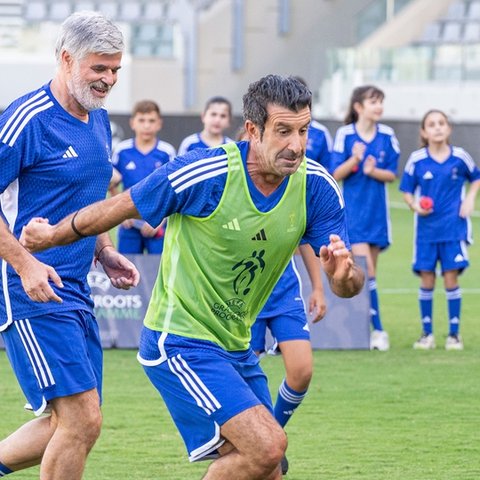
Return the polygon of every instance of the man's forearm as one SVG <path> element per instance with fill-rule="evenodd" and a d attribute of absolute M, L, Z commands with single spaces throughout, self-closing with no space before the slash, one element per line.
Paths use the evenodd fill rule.
<path fill-rule="evenodd" d="M 5 222 L 0 217 L 0 258 L 4 259 L 10 265 L 18 274 L 22 269 L 31 259 L 30 253 L 22 246 L 11 232 Z"/>
<path fill-rule="evenodd" d="M 60 222 L 54 226 L 51 245 L 65 245 L 73 242 L 85 237 L 96 235 L 106 232 L 128 218 L 139 218 L 139 215 L 130 196 L 130 192 L 126 191 L 116 196 L 96 203 L 88 206 L 66 217 Z"/>

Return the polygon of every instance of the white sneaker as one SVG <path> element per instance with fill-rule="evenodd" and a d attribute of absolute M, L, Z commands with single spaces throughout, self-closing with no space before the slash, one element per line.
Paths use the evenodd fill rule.
<path fill-rule="evenodd" d="M 389 341 L 389 337 L 387 332 L 378 330 L 372 330 L 370 338 L 370 350 L 388 351 L 390 347 Z"/>
<path fill-rule="evenodd" d="M 446 340 L 445 349 L 448 350 L 463 350 L 464 346 L 463 341 L 460 335 L 449 335 Z"/>
<path fill-rule="evenodd" d="M 413 348 L 417 350 L 424 350 L 435 349 L 436 345 L 435 344 L 435 340 L 433 334 L 424 334 L 413 344 Z"/>

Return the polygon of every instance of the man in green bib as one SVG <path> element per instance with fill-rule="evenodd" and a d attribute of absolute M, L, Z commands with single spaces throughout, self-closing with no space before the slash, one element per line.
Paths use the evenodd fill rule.
<path fill-rule="evenodd" d="M 279 465 L 287 446 L 286 435 L 272 415 L 272 404 L 265 376 L 254 353 L 249 346 L 251 326 L 299 243 L 309 243 L 319 256 L 333 292 L 342 297 L 355 296 L 363 286 L 364 274 L 353 261 L 347 238 L 343 198 L 337 184 L 324 168 L 305 158 L 307 132 L 311 117 L 311 92 L 295 78 L 269 75 L 250 85 L 244 97 L 244 120 L 250 141 L 233 143 L 216 148 L 194 150 L 169 162 L 126 192 L 78 211 L 52 227 L 44 221 L 32 221 L 25 229 L 23 242 L 31 251 L 69 243 L 106 231 L 128 218 L 142 218 L 154 227 L 165 217 L 169 217 L 161 265 L 145 320 L 138 357 L 151 381 L 161 394 L 185 442 L 190 461 L 213 458 L 204 479 L 279 479 L 282 475 Z"/>

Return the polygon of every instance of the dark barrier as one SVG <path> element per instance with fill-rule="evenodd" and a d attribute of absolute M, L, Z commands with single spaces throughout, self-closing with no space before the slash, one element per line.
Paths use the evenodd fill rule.
<path fill-rule="evenodd" d="M 108 278 L 101 268 L 92 266 L 88 279 L 95 305 L 95 313 L 99 324 L 103 348 L 137 348 L 143 320 L 148 304 L 159 266 L 160 256 L 154 255 L 128 255 L 130 259 L 137 267 L 141 274 L 141 280 L 137 288 L 126 291 L 112 287 Z M 324 281 L 327 309 L 327 316 L 317 324 L 311 324 L 312 347 L 316 349 L 369 349 L 369 293 L 366 285 L 360 294 L 351 299 L 342 299 L 331 293 L 326 277 Z M 296 256 L 296 263 L 302 279 L 302 295 L 307 306 L 311 287 L 306 270 L 300 256 Z M 356 259 L 360 266 L 365 270 L 365 259 L 361 257 Z M 0 337 L 0 348 L 4 347 Z"/>
<path fill-rule="evenodd" d="M 367 281 L 360 294 L 350 299 L 340 298 L 331 292 L 326 275 L 322 275 L 327 307 L 327 314 L 320 322 L 310 325 L 311 340 L 313 349 L 369 349 L 370 335 L 370 300 Z M 302 295 L 307 308 L 311 287 L 307 272 L 300 256 L 296 255 L 295 260 L 302 278 Z M 356 261 L 366 273 L 366 262 L 364 257 L 356 257 Z"/>

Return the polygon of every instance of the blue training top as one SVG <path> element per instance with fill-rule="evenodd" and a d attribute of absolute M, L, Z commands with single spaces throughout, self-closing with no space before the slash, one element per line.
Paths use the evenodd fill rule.
<path fill-rule="evenodd" d="M 137 149 L 134 137 L 121 142 L 115 147 L 112 158 L 113 166 L 122 174 L 122 182 L 125 189 L 129 188 L 147 176 L 155 170 L 170 160 L 174 158 L 176 154 L 175 149 L 172 145 L 164 141 L 158 140 L 155 146 L 151 151 L 144 153 Z"/>
<path fill-rule="evenodd" d="M 357 132 L 354 123 L 339 128 L 336 134 L 331 159 L 331 168 L 332 172 L 352 156 L 352 150 L 355 142 L 360 142 L 366 145 L 364 157 L 357 171 L 352 173 L 343 180 L 343 192 L 345 199 L 347 213 L 348 231 L 351 243 L 367 243 L 386 248 L 391 242 L 391 234 L 386 184 L 363 173 L 363 165 L 366 158 L 371 154 L 376 160 L 376 168 L 392 171 L 396 176 L 398 160 L 400 153 L 398 142 L 392 128 L 382 124 L 377 124 L 377 131 L 373 139 L 367 142 L 361 138 Z"/>
<path fill-rule="evenodd" d="M 49 84 L 14 101 L 0 117 L 0 175 L 1 211 L 14 235 L 18 238 L 24 225 L 33 217 L 46 217 L 53 225 L 72 212 L 105 198 L 112 172 L 111 159 L 111 132 L 107 113 L 103 108 L 90 112 L 88 123 L 83 122 L 66 112 L 53 96 Z M 28 298 L 15 271 L 2 260 L 2 269 L 5 273 L 0 279 L 0 329 L 4 329 L 11 321 L 58 311 L 80 309 L 94 311 L 86 278 L 93 259 L 96 237 L 89 237 L 67 246 L 58 247 L 34 254 L 39 260 L 55 268 L 62 279 L 65 288 L 59 289 L 52 284 L 55 291 L 63 300 L 62 305 L 54 302 L 42 303 L 34 302 Z"/>
<path fill-rule="evenodd" d="M 200 133 L 195 133 L 190 135 L 183 139 L 179 147 L 178 154 L 183 155 L 188 152 L 197 149 L 205 149 L 211 147 L 205 143 L 202 139 Z M 222 144 L 228 143 L 232 141 L 229 137 L 225 136 L 223 138 Z"/>
<path fill-rule="evenodd" d="M 329 171 L 331 171 L 330 166 L 330 161 L 332 146 L 332 138 L 327 128 L 322 124 L 313 119 L 309 126 L 307 136 L 306 157 L 311 159 L 323 166 Z"/>
<path fill-rule="evenodd" d="M 460 147 L 452 147 L 450 157 L 441 163 L 432 158 L 427 148 L 423 148 L 413 152 L 410 156 L 406 164 L 399 188 L 404 192 L 432 198 L 434 204 L 432 213 L 426 216 L 415 215 L 415 236 L 418 242 L 430 242 L 465 241 L 472 243 L 472 236 L 470 220 L 459 217 L 460 207 L 465 195 L 465 183 L 480 180 L 480 171 L 468 153 Z"/>

